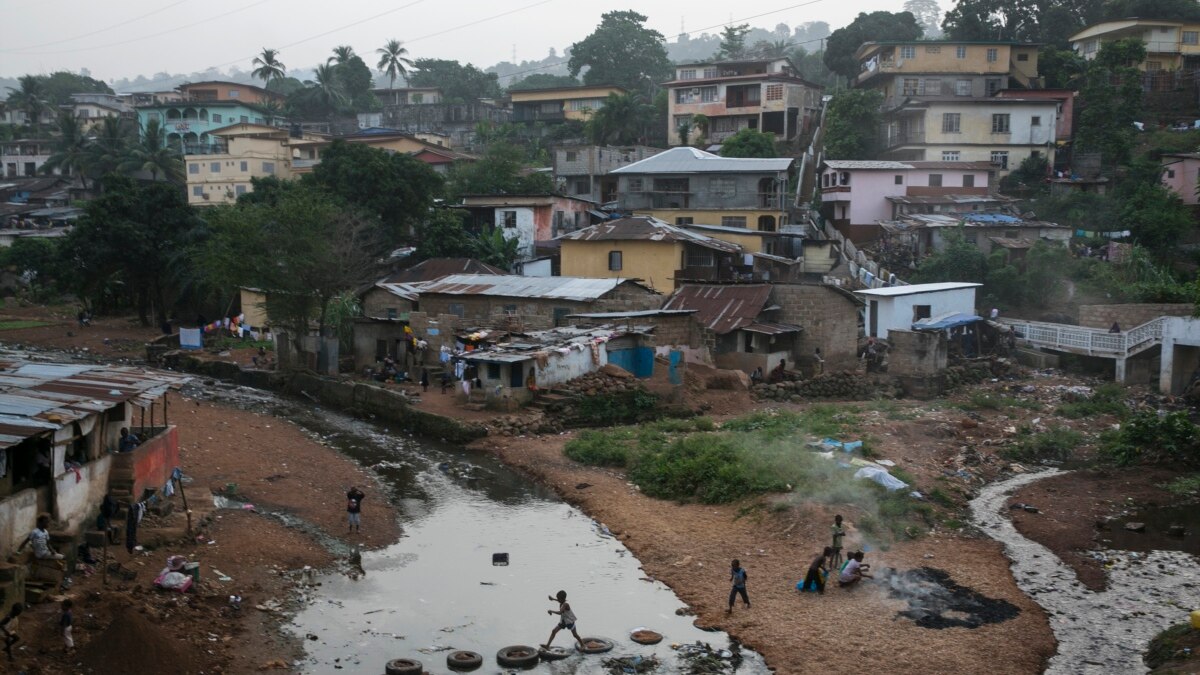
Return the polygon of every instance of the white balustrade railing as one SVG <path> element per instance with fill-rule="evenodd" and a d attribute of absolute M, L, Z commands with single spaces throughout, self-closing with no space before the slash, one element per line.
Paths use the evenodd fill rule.
<path fill-rule="evenodd" d="M 1126 358 L 1161 342 L 1163 319 L 1157 318 L 1125 332 L 1112 333 L 1105 330 L 1060 324 L 1007 319 L 1002 321 L 1014 328 L 1020 338 L 1032 345 L 1090 355 Z"/>

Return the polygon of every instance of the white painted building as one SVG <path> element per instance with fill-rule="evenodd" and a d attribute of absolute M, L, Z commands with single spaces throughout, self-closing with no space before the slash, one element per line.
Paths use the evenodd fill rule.
<path fill-rule="evenodd" d="M 855 291 L 866 302 L 866 314 L 865 323 L 867 336 L 887 339 L 890 330 L 910 330 L 916 321 L 957 313 L 974 314 L 976 289 L 982 284 L 965 282 L 944 282 L 940 283 L 905 285 Z"/>

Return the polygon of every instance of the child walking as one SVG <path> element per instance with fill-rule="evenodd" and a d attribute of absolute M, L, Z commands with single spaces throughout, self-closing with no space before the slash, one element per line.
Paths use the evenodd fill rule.
<path fill-rule="evenodd" d="M 569 605 L 566 600 L 568 594 L 561 589 L 554 597 L 547 597 L 552 602 L 556 602 L 560 605 L 558 610 L 547 610 L 550 615 L 556 614 L 560 616 L 559 624 L 553 629 L 547 642 L 541 645 L 542 648 L 548 650 L 559 631 L 565 629 L 570 631 L 576 640 L 580 647 L 583 647 L 583 640 L 578 634 L 575 627 L 576 623 L 576 616 Z"/>
<path fill-rule="evenodd" d="M 12 647 L 20 640 L 20 636 L 16 633 L 18 625 L 18 617 L 23 613 L 23 605 L 20 603 L 16 603 L 11 608 L 7 615 L 2 619 L 0 619 L 0 631 L 3 635 L 4 641 L 4 650 L 8 657 L 9 661 L 13 661 Z"/>
<path fill-rule="evenodd" d="M 61 604 L 62 612 L 59 622 L 65 646 L 65 650 L 69 655 L 74 649 L 74 643 L 72 634 L 73 620 L 73 601 L 69 598 L 63 600 Z"/>
<path fill-rule="evenodd" d="M 736 597 L 740 595 L 747 610 L 751 606 L 747 595 L 746 584 L 748 577 L 746 570 L 740 566 L 740 560 L 734 559 L 731 565 L 731 577 L 732 587 L 729 595 L 728 608 L 727 613 L 732 613 Z"/>

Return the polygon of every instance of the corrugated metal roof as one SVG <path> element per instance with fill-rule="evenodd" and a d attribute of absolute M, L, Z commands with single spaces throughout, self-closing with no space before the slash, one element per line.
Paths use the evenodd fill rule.
<path fill-rule="evenodd" d="M 947 194 L 943 195 L 895 195 L 884 197 L 890 202 L 900 204 L 1006 204 L 1018 200 L 1001 195 Z"/>
<path fill-rule="evenodd" d="M 686 284 L 681 286 L 665 305 L 663 309 L 696 309 L 695 319 L 703 325 L 718 334 L 725 334 L 755 323 L 767 304 L 771 289 L 769 285 L 710 285 Z"/>
<path fill-rule="evenodd" d="M 474 295 L 590 301 L 598 299 L 624 283 L 633 284 L 648 291 L 652 290 L 632 280 L 621 278 L 534 277 L 511 275 L 473 275 L 466 274 L 449 276 L 421 285 L 420 294 Z"/>
<path fill-rule="evenodd" d="M 912 165 L 902 162 L 894 161 L 872 160 L 825 160 L 824 166 L 838 170 L 870 170 L 874 169 L 885 170 L 905 170 L 913 168 Z"/>
<path fill-rule="evenodd" d="M 663 241 L 691 243 L 728 253 L 735 253 L 741 250 L 739 246 L 673 225 L 652 217 L 634 216 L 606 222 L 562 235 L 557 239 L 578 241 L 633 240 Z"/>
<path fill-rule="evenodd" d="M 726 158 L 696 148 L 684 147 L 676 147 L 634 163 L 612 170 L 609 174 L 678 174 L 715 172 L 720 173 L 772 173 L 788 171 L 795 159 L 790 158 Z"/>
<path fill-rule="evenodd" d="M 771 322 L 756 322 L 742 328 L 742 330 L 768 335 L 777 335 L 793 333 L 802 331 L 801 327 L 796 325 Z"/>
<path fill-rule="evenodd" d="M 30 437 L 59 428 L 90 415 L 103 412 L 122 402 L 129 402 L 144 408 L 160 397 L 171 387 L 187 381 L 189 377 L 137 368 L 78 364 L 35 363 L 16 359 L 0 359 L 0 449 L 14 445 Z"/>
<path fill-rule="evenodd" d="M 581 313 L 568 315 L 568 318 L 613 319 L 659 316 L 688 315 L 693 313 L 697 310 L 681 310 L 654 309 L 648 310 L 622 312 L 613 312 Z"/>
<path fill-rule="evenodd" d="M 937 283 L 915 284 L 853 291 L 859 295 L 864 295 L 884 297 L 890 297 L 951 290 L 972 289 L 983 285 L 979 283 L 967 282 L 941 282 Z"/>
<path fill-rule="evenodd" d="M 390 275 L 383 280 L 384 283 L 412 283 L 430 281 L 454 274 L 475 274 L 504 275 L 508 273 L 504 270 L 472 258 L 432 258 Z"/>
<path fill-rule="evenodd" d="M 402 299 L 412 302 L 419 300 L 419 286 L 411 284 L 379 282 L 374 286 Z"/>

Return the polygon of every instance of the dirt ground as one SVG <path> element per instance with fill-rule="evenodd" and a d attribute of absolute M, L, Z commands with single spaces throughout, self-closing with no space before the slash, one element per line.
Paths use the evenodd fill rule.
<path fill-rule="evenodd" d="M 144 344 L 162 334 L 158 328 L 141 326 L 135 317 L 97 317 L 87 328 L 80 328 L 77 319 L 78 307 L 64 306 L 58 307 L 24 306 L 9 298 L 0 309 L 0 343 L 8 346 L 21 345 L 72 352 L 81 352 L 95 357 L 119 360 L 126 359 L 144 361 Z M 25 328 L 5 329 L 3 325 L 15 321 L 39 321 L 47 325 Z"/>
<path fill-rule="evenodd" d="M 697 624 L 724 629 L 764 655 L 778 673 L 857 672 L 918 673 L 1039 673 L 1056 646 L 1044 612 L 1016 588 L 998 543 L 946 533 L 867 554 L 875 569 L 932 566 L 948 571 L 957 583 L 973 588 L 987 597 L 1005 599 L 1021 609 L 1016 619 L 977 628 L 925 629 L 895 615 L 905 605 L 889 598 L 880 586 L 872 583 L 851 591 L 831 587 L 822 597 L 795 591 L 809 562 L 825 544 L 833 512 L 809 505 L 779 513 L 765 509 L 747 517 L 738 516 L 743 504 L 716 506 L 675 504 L 644 497 L 617 471 L 580 466 L 562 456 L 565 436 L 533 438 L 489 438 L 478 441 L 507 462 L 531 474 L 605 524 L 637 555 L 648 575 L 667 583 L 698 615 Z M 750 574 L 749 590 L 753 607 L 747 611 L 739 604 L 731 616 L 725 614 L 729 560 L 739 557 Z M 862 542 L 853 528 L 853 506 L 838 509 L 847 514 L 851 527 L 848 548 Z"/>
<path fill-rule="evenodd" d="M 283 420 L 171 395 L 171 421 L 179 426 L 184 473 L 193 480 L 184 488 L 202 539 L 194 545 L 178 538 L 187 522 L 181 510 L 166 518 L 146 517 L 138 540 L 151 546 L 162 538 L 172 542 L 130 556 L 122 545 L 108 547 L 108 556 L 138 574 L 131 582 L 111 576 L 106 588 L 98 571 L 89 577 L 78 573 L 68 594 L 75 602 L 77 652 L 69 657 L 62 653 L 62 642 L 55 628 L 57 604 L 46 603 L 33 606 L 22 621 L 23 646 L 14 665 L 31 673 L 95 673 L 99 675 L 138 672 L 177 673 L 250 673 L 269 665 L 286 671 L 302 651 L 297 640 L 280 631 L 290 591 L 299 580 L 295 572 L 305 566 L 326 567 L 339 561 L 309 533 L 288 526 L 261 511 L 284 512 L 317 526 L 322 534 L 370 549 L 392 544 L 400 535 L 396 514 L 373 477 L 352 461 L 310 439 L 302 430 Z M 138 660 L 135 654 L 116 659 L 111 648 L 92 641 L 103 634 L 105 643 L 120 644 L 123 634 L 113 635 L 116 616 L 130 606 L 157 629 L 139 637 L 149 654 L 184 655 L 175 661 Z M 184 555 L 201 563 L 201 583 L 186 595 L 154 590 L 150 584 L 170 555 Z M 347 535 L 344 508 L 346 487 L 355 483 L 365 491 L 362 535 Z M 211 492 L 236 481 L 238 498 L 255 505 L 257 511 L 213 510 Z M 236 594 L 244 598 L 240 612 L 229 608 L 228 597 Z M 231 580 L 221 582 L 217 570 Z"/>
<path fill-rule="evenodd" d="M 1079 471 L 1039 481 L 1019 491 L 1010 499 L 1009 504 L 1028 504 L 1038 509 L 1037 513 L 1013 510 L 1010 519 L 1023 535 L 1047 547 L 1074 570 L 1082 583 L 1094 590 L 1103 590 L 1106 585 L 1106 575 L 1102 563 L 1085 553 L 1098 545 L 1098 524 L 1127 510 L 1131 504 L 1164 504 L 1173 502 L 1172 495 L 1159 486 L 1178 474 L 1164 469 L 1140 468 Z"/>

